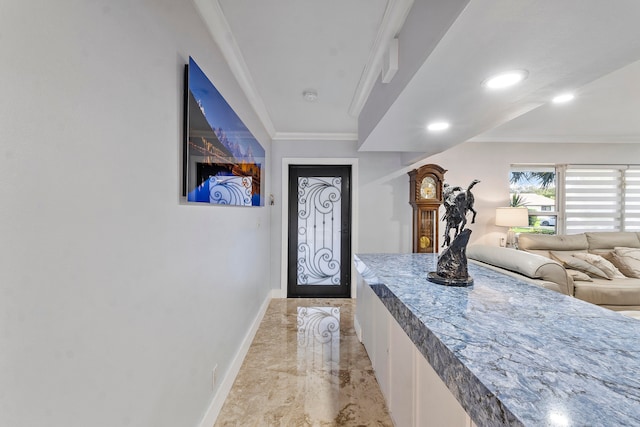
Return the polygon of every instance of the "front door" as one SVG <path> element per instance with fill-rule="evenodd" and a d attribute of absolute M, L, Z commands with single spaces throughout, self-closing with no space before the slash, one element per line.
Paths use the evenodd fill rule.
<path fill-rule="evenodd" d="M 289 172 L 288 297 L 350 297 L 351 285 L 351 166 L 289 165 Z"/>

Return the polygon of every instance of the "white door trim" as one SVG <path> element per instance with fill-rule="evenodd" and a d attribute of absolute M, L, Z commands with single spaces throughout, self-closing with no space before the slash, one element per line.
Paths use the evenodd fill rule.
<path fill-rule="evenodd" d="M 348 165 L 352 166 L 351 187 L 351 260 L 357 251 L 358 231 L 358 158 L 282 158 L 282 223 L 281 227 L 282 231 L 281 242 L 281 281 L 280 294 L 282 298 L 287 298 L 288 252 L 288 229 L 289 215 L 288 211 L 289 201 L 289 165 Z M 356 299 L 356 273 L 353 261 L 351 264 L 351 297 Z"/>

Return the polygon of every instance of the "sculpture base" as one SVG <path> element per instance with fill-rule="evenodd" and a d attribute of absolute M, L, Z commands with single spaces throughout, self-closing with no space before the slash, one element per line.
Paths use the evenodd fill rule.
<path fill-rule="evenodd" d="M 473 285 L 473 278 L 469 276 L 465 279 L 460 279 L 446 278 L 441 276 L 436 272 L 429 272 L 427 279 L 432 282 L 438 284 L 447 286 L 460 287 L 468 287 Z"/>

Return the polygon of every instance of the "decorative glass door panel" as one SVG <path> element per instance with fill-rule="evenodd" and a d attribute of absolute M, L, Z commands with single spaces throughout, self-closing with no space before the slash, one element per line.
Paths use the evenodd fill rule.
<path fill-rule="evenodd" d="M 340 247 L 341 225 L 340 219 L 341 211 L 341 177 L 298 177 L 298 206 L 297 219 L 298 223 L 297 274 L 298 284 L 313 285 L 330 285 L 339 286 L 341 266 L 340 258 L 341 252 Z"/>
<path fill-rule="evenodd" d="M 348 296 L 350 289 L 350 178 L 350 166 L 290 166 L 289 214 L 289 296 Z"/>

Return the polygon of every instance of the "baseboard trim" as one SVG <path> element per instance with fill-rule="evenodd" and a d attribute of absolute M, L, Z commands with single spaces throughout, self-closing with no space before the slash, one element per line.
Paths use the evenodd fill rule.
<path fill-rule="evenodd" d="M 287 294 L 280 289 L 273 289 L 271 293 L 271 298 L 274 299 L 278 299 L 287 298 Z"/>
<path fill-rule="evenodd" d="M 357 317 L 354 314 L 354 327 L 357 337 L 360 342 L 362 342 L 362 330 L 361 326 L 358 321 Z"/>
<path fill-rule="evenodd" d="M 238 374 L 247 353 L 261 323 L 271 300 L 277 292 L 273 289 L 267 296 L 253 322 L 250 329 L 245 336 L 240 347 L 233 360 L 227 374 L 223 379 L 208 408 L 203 418 L 199 424 L 199 427 L 212 427 L 215 422 Z"/>

